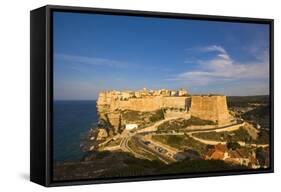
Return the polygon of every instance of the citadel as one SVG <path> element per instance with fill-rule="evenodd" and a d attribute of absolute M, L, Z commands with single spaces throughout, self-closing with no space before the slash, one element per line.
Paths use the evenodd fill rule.
<path fill-rule="evenodd" d="M 183 89 L 175 90 L 159 89 L 161 90 L 149 90 L 145 88 L 143 90 L 135 91 L 106 91 L 100 93 L 97 102 L 97 106 L 99 114 L 104 113 L 111 114 L 115 111 L 123 110 L 142 111 L 140 112 L 151 111 L 155 111 L 161 109 L 176 109 L 184 112 L 192 116 L 205 120 L 209 120 L 221 125 L 230 123 L 231 119 L 228 109 L 226 100 L 226 96 L 222 95 L 215 95 L 211 94 L 207 95 L 190 95 L 187 90 Z"/>

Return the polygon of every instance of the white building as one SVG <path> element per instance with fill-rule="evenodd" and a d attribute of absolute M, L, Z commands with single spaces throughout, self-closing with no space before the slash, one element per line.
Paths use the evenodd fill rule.
<path fill-rule="evenodd" d="M 173 91 L 175 90 L 171 91 L 170 97 L 171 96 L 177 96 L 178 95 L 178 91 Z"/>
<path fill-rule="evenodd" d="M 187 96 L 188 94 L 188 92 L 184 89 L 180 89 L 178 93 L 179 96 Z"/>
<path fill-rule="evenodd" d="M 138 91 L 136 91 L 135 94 L 136 97 L 139 98 L 141 97 L 141 93 Z"/>
<path fill-rule="evenodd" d="M 130 92 L 124 91 L 126 92 L 122 92 L 121 94 L 121 98 L 124 99 L 129 99 L 130 97 Z"/>
<path fill-rule="evenodd" d="M 126 124 L 125 129 L 128 130 L 137 129 L 138 127 L 138 125 L 136 124 Z"/>

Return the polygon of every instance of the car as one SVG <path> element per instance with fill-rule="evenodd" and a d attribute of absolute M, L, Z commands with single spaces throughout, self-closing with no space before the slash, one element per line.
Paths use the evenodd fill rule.
<path fill-rule="evenodd" d="M 149 145 L 150 143 L 150 141 L 144 141 L 142 142 L 146 145 Z"/>

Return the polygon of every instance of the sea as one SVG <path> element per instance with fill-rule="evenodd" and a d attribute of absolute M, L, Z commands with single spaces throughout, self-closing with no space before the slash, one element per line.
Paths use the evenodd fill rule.
<path fill-rule="evenodd" d="M 53 101 L 53 139 L 54 145 L 53 153 L 54 151 L 53 158 L 55 162 L 60 162 L 81 160 L 83 157 L 85 155 L 80 146 L 89 130 L 97 126 L 98 118 L 95 100 L 87 101 L 63 101 Z"/>

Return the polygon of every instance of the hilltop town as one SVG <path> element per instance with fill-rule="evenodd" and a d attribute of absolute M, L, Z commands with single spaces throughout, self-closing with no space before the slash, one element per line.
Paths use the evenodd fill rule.
<path fill-rule="evenodd" d="M 144 159 L 153 160 L 157 159 L 167 164 L 187 159 L 221 160 L 231 164 L 241 165 L 252 168 L 268 167 L 269 160 L 265 158 L 263 163 L 258 162 L 256 155 L 257 148 L 265 157 L 268 152 L 268 143 L 258 143 L 259 133 L 260 131 L 252 124 L 236 116 L 235 112 L 228 109 L 226 96 L 217 94 L 201 95 L 190 95 L 186 89 L 172 90 L 163 89 L 157 90 L 150 90 L 144 89 L 136 91 L 106 91 L 100 93 L 97 102 L 97 108 L 99 116 L 99 122 L 98 129 L 91 129 L 90 144 L 87 145 L 87 150 L 92 151 L 122 151 L 130 153 L 137 158 Z"/>

